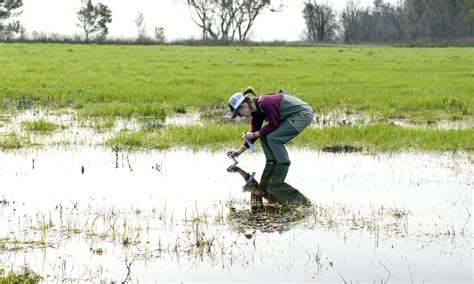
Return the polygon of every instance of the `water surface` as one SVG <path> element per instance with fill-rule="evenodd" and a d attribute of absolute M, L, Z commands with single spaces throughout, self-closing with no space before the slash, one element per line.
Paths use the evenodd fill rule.
<path fill-rule="evenodd" d="M 272 282 L 345 281 L 429 282 L 472 283 L 472 158 L 469 154 L 411 153 L 368 155 L 360 154 L 337 154 L 291 149 L 292 166 L 262 178 L 266 166 L 262 153 L 242 155 L 236 167 L 230 168 L 232 161 L 222 152 L 197 152 L 184 149 L 163 151 L 128 152 L 106 148 L 80 146 L 76 147 L 56 147 L 0 152 L 0 267 L 18 269 L 26 265 L 50 281 L 128 281 L 132 282 L 229 281 Z M 246 181 L 254 173 L 254 180 Z"/>

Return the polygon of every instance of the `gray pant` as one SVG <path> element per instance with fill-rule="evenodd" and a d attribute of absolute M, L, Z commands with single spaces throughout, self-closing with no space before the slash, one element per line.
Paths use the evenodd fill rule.
<path fill-rule="evenodd" d="M 260 137 L 261 142 L 263 150 L 265 154 L 267 161 L 276 161 L 277 164 L 284 164 L 290 162 L 288 154 L 286 148 L 283 146 L 290 141 L 300 133 L 308 126 L 312 123 L 313 119 L 313 113 L 309 111 L 303 111 L 305 112 L 300 112 L 287 118 L 286 120 L 280 122 L 280 126 L 276 130 L 265 136 Z"/>

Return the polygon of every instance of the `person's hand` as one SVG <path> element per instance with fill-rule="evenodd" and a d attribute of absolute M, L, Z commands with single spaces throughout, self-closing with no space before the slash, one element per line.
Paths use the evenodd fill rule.
<path fill-rule="evenodd" d="M 244 134 L 244 138 L 248 140 L 252 140 L 256 138 L 257 138 L 256 134 L 252 132 L 247 132 Z"/>

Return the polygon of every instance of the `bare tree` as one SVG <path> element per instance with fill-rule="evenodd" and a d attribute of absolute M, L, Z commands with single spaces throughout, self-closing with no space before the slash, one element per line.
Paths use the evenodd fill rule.
<path fill-rule="evenodd" d="M 474 1 L 454 0 L 434 0 L 430 2 L 430 8 L 431 12 L 428 18 L 430 22 L 431 35 L 435 38 L 449 39 L 452 38 L 461 37 L 469 34 L 468 23 L 466 21 L 466 17 L 469 12 L 469 6 L 474 6 Z"/>
<path fill-rule="evenodd" d="M 470 22 L 469 10 L 474 8 L 474 0 L 404 0 L 403 13 L 407 23 L 404 27 L 406 33 L 410 39 L 430 39 L 435 41 L 442 40 L 449 40 L 453 38 L 472 37 L 472 22 Z"/>
<path fill-rule="evenodd" d="M 401 7 L 386 3 L 382 0 L 376 0 L 374 3 L 374 8 L 369 13 L 368 18 L 370 27 L 372 27 L 371 33 L 367 35 L 368 39 L 374 42 L 394 42 L 402 40 L 401 21 L 402 23 L 401 14 Z"/>
<path fill-rule="evenodd" d="M 92 35 L 95 35 L 95 39 L 100 41 L 105 39 L 108 33 L 107 23 L 108 24 L 112 22 L 112 14 L 110 9 L 105 4 L 99 3 L 94 6 L 91 0 L 83 0 L 83 5 L 76 15 L 79 22 L 78 27 L 82 28 L 84 32 L 86 41 L 89 41 L 89 37 Z"/>
<path fill-rule="evenodd" d="M 425 23 L 424 19 L 428 9 L 428 0 L 405 0 L 404 9 L 404 13 L 407 20 L 407 24 L 405 27 L 407 33 L 411 39 L 415 39 L 421 37 L 426 36 L 426 33 L 422 31 L 427 29 L 424 27 Z"/>
<path fill-rule="evenodd" d="M 216 21 L 217 26 L 217 30 L 221 40 L 233 40 L 234 38 L 236 27 L 235 29 L 234 21 L 239 11 L 239 4 L 240 4 L 238 0 L 216 0 L 214 6 L 214 14 L 216 15 L 217 23 Z"/>
<path fill-rule="evenodd" d="M 357 32 L 358 16 L 358 12 L 359 0 L 347 0 L 345 8 L 341 16 L 341 23 L 344 43 L 350 43 L 355 39 Z"/>
<path fill-rule="evenodd" d="M 137 17 L 135 20 L 135 22 L 137 30 L 137 40 L 138 42 L 142 42 L 146 41 L 150 39 L 147 35 L 147 28 L 144 19 L 143 13 L 139 12 L 138 11 Z"/>
<path fill-rule="evenodd" d="M 379 42 L 390 43 L 404 41 L 428 42 L 449 41 L 453 39 L 461 39 L 468 38 L 468 41 L 472 41 L 474 24 L 474 0 L 398 0 L 396 4 L 386 3 L 382 0 L 375 0 L 372 7 L 360 9 L 356 0 L 348 0 L 345 8 L 341 15 L 341 32 L 346 43 L 359 42 Z"/>
<path fill-rule="evenodd" d="M 270 0 L 261 0 L 259 1 L 242 1 L 242 5 L 240 5 L 239 10 L 240 10 L 235 20 L 236 27 L 238 32 L 239 41 L 247 41 L 249 33 L 253 25 L 255 20 L 267 6 L 271 4 Z M 271 11 L 275 11 L 278 9 L 274 9 Z"/>
<path fill-rule="evenodd" d="M 265 8 L 269 8 L 272 0 L 186 0 L 191 12 L 192 20 L 202 29 L 202 39 L 223 40 L 228 40 L 232 41 L 236 39 L 240 41 L 244 41 L 248 39 L 249 33 L 256 19 L 262 12 Z"/>
<path fill-rule="evenodd" d="M 23 29 L 18 20 L 13 19 L 22 13 L 18 9 L 22 7 L 23 3 L 22 0 L 0 0 L 0 39 L 7 39 L 11 38 L 15 34 L 21 32 Z"/>
<path fill-rule="evenodd" d="M 307 36 L 309 41 L 321 42 L 327 42 L 333 40 L 337 26 L 335 16 L 335 14 L 330 6 L 322 4 L 318 4 L 316 0 L 311 1 L 309 0 L 305 4 L 303 11 L 303 15 L 305 20 L 307 32 Z"/>
<path fill-rule="evenodd" d="M 165 31 L 164 27 L 155 27 L 155 32 L 154 36 L 155 40 L 159 43 L 164 43 L 166 40 Z"/>
<path fill-rule="evenodd" d="M 397 1 L 396 5 L 392 7 L 393 11 L 387 13 L 387 17 L 386 17 L 394 31 L 394 33 L 396 36 L 396 40 L 400 41 L 404 39 L 403 28 L 404 23 L 403 14 L 403 9 L 402 5 L 401 0 L 397 0 Z"/>
<path fill-rule="evenodd" d="M 467 12 L 465 17 L 465 21 L 467 25 L 468 35 L 468 36 L 473 37 L 474 35 L 474 1 L 466 1 L 466 10 Z"/>
<path fill-rule="evenodd" d="M 218 35 L 213 30 L 213 25 L 214 20 L 213 19 L 214 15 L 213 10 L 213 6 L 214 4 L 212 0 L 186 0 L 189 8 L 190 8 L 192 20 L 201 28 L 202 34 L 202 39 L 207 40 L 210 38 L 216 40 L 218 39 Z"/>

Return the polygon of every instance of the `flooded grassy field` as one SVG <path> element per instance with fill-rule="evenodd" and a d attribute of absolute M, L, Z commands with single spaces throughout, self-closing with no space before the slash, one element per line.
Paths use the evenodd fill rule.
<path fill-rule="evenodd" d="M 0 84 L 0 283 L 59 283 L 251 282 L 408 283 L 472 283 L 473 261 L 472 201 L 474 152 L 473 48 L 400 48 L 378 47 L 128 46 L 48 44 L 0 44 L 0 76 L 5 84 Z M 292 166 L 265 165 L 262 151 L 241 156 L 236 164 L 225 153 L 242 143 L 241 133 L 250 127 L 245 119 L 228 120 L 227 96 L 251 84 L 260 95 L 283 89 L 305 100 L 315 111 L 314 123 L 288 145 Z"/>
<path fill-rule="evenodd" d="M 0 174 L 2 181 L 0 200 L 0 267 L 20 272 L 24 266 L 39 274 L 45 282 L 187 282 L 191 281 L 302 282 L 310 281 L 384 283 L 448 283 L 472 283 L 472 155 L 465 154 L 403 152 L 395 154 L 330 153 L 291 149 L 293 163 L 289 168 L 264 165 L 264 154 L 247 155 L 236 165 L 221 151 L 192 151 L 184 149 L 134 152 L 94 146 L 59 146 L 46 149 L 23 149 L 0 152 Z"/>

